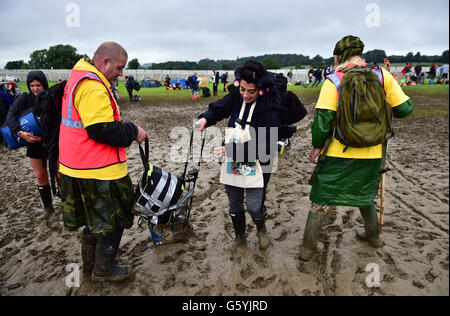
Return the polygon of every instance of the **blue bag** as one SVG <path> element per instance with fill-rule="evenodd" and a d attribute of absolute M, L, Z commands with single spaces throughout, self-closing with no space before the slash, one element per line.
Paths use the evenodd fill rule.
<path fill-rule="evenodd" d="M 32 108 L 30 108 L 20 113 L 20 117 L 19 122 L 22 131 L 26 132 L 31 133 L 35 136 L 42 136 L 42 131 L 39 117 L 35 116 Z M 12 150 L 18 149 L 25 146 L 29 145 L 31 144 L 23 139 L 18 140 L 17 136 L 12 134 L 9 127 L 5 123 L 1 128 L 2 135 L 5 140 L 8 147 Z"/>

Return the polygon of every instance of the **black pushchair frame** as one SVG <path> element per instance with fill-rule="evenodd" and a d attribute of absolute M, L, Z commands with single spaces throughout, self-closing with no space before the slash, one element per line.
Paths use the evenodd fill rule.
<path fill-rule="evenodd" d="M 192 211 L 196 185 L 200 170 L 206 138 L 206 132 L 202 132 L 202 139 L 200 157 L 196 168 L 191 170 L 188 173 L 188 168 L 194 140 L 194 131 L 191 132 L 190 142 L 187 157 L 183 174 L 180 178 L 184 188 L 184 194 L 175 205 L 173 205 L 164 210 L 160 210 L 158 213 L 151 215 L 139 215 L 140 220 L 139 225 L 143 222 L 148 224 L 152 237 L 153 242 L 158 245 L 163 244 L 165 240 L 163 239 L 169 239 L 169 237 L 164 238 L 163 234 L 164 230 L 168 234 L 168 230 L 172 232 L 182 231 L 189 227 L 190 216 Z M 160 224 L 157 220 L 159 216 L 168 212 L 172 212 L 169 222 Z M 145 154 L 143 154 L 141 146 L 140 149 L 142 158 L 148 160 L 149 154 L 149 148 L 148 141 L 145 142 Z M 155 234 L 159 233 L 163 236 L 161 241 L 155 240 L 154 235 Z"/>

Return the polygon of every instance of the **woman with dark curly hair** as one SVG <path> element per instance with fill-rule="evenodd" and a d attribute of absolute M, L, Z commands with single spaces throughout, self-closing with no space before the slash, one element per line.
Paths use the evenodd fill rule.
<path fill-rule="evenodd" d="M 236 235 L 235 244 L 241 245 L 246 243 L 246 218 L 244 210 L 244 193 L 246 193 L 246 207 L 257 228 L 257 234 L 261 249 L 266 249 L 271 242 L 266 227 L 267 210 L 264 205 L 267 187 L 277 154 L 278 128 L 280 121 L 280 98 L 264 65 L 256 61 L 248 61 L 243 65 L 236 69 L 234 86 L 229 87 L 230 93 L 222 99 L 209 105 L 208 111 L 200 115 L 196 125 L 202 131 L 224 119 L 229 119 L 228 129 L 225 134 L 225 146 L 214 149 L 215 155 L 222 163 L 220 182 L 225 185 L 230 204 L 230 214 Z"/>

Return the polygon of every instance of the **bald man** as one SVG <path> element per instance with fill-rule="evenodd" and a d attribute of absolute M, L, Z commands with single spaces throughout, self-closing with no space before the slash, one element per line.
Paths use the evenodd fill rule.
<path fill-rule="evenodd" d="M 90 63 L 88 58 L 79 61 L 75 66 L 66 85 L 62 108 L 62 122 L 60 132 L 60 169 L 63 195 L 64 227 L 70 231 L 75 231 L 84 226 L 82 241 L 82 250 L 83 272 L 87 275 L 91 275 L 94 281 L 120 281 L 126 279 L 130 273 L 128 266 L 119 266 L 114 262 L 124 230 L 132 227 L 133 221 L 132 209 L 134 204 L 134 193 L 131 181 L 127 171 L 127 158 L 125 149 L 135 141 L 140 143 L 149 136 L 146 132 L 132 123 L 125 123 L 121 121 L 119 108 L 109 87 L 118 77 L 123 75 L 123 70 L 127 63 L 128 56 L 124 48 L 115 42 L 106 42 L 99 46 Z"/>

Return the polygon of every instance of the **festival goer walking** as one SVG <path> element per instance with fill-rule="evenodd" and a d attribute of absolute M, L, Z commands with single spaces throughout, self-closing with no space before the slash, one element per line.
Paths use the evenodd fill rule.
<path fill-rule="evenodd" d="M 404 74 L 405 80 L 405 84 L 408 84 L 410 82 L 411 78 L 411 70 L 412 66 L 408 61 L 405 65 L 405 66 L 402 71 L 403 76 Z"/>
<path fill-rule="evenodd" d="M 133 93 L 135 82 L 134 77 L 132 76 L 125 76 L 125 86 L 127 91 L 129 95 L 129 98 L 131 104 L 134 100 L 133 99 Z"/>
<path fill-rule="evenodd" d="M 314 70 L 313 66 L 310 66 L 310 68 L 308 72 L 308 80 L 307 84 L 309 85 L 309 84 L 313 83 L 314 71 Z"/>
<path fill-rule="evenodd" d="M 422 67 L 420 62 L 418 63 L 417 63 L 414 69 L 416 77 L 419 77 L 422 71 Z"/>
<path fill-rule="evenodd" d="M 229 80 L 228 79 L 228 72 L 224 73 L 226 74 L 223 74 L 221 80 L 223 84 L 223 91 L 226 92 L 227 92 L 228 84 Z"/>
<path fill-rule="evenodd" d="M 41 71 L 31 71 L 27 77 L 27 86 L 30 93 L 22 93 L 20 96 L 9 109 L 6 120 L 7 124 L 11 131 L 12 135 L 16 135 L 20 138 L 28 142 L 26 156 L 28 157 L 37 179 L 38 189 L 44 208 L 44 217 L 47 217 L 54 212 L 51 189 L 49 182 L 49 174 L 47 169 L 43 167 L 42 154 L 42 141 L 41 137 L 35 136 L 31 133 L 22 131 L 19 122 L 19 116 L 22 111 L 33 108 L 35 99 L 40 92 L 48 89 L 48 82 L 43 72 Z"/>
<path fill-rule="evenodd" d="M 342 206 L 359 207 L 364 223 L 364 232 L 357 235 L 366 240 L 374 247 L 382 247 L 383 243 L 379 236 L 379 223 L 374 201 L 377 191 L 381 172 L 383 172 L 387 142 L 381 145 L 357 148 L 344 145 L 333 136 L 333 125 L 338 107 L 338 100 L 345 95 L 340 95 L 344 73 L 348 69 L 355 67 L 359 69 L 367 65 L 362 57 L 364 44 L 358 37 L 346 36 L 337 43 L 333 54 L 335 59 L 336 72 L 328 77 L 322 89 L 316 107 L 315 118 L 312 127 L 312 143 L 313 147 L 309 158 L 312 163 L 316 163 L 318 156 L 322 153 L 320 163 L 321 167 L 317 168 L 311 180 L 313 182 L 310 197 L 312 204 L 308 217 L 304 233 L 303 246 L 299 256 L 300 260 L 309 261 L 313 255 L 323 249 L 323 245 L 318 242 L 319 233 L 324 217 L 328 212 L 336 210 L 336 206 Z M 387 103 L 391 106 L 394 116 L 398 118 L 407 117 L 413 110 L 412 101 L 405 94 L 397 82 L 387 70 L 373 67 L 372 72 L 379 78 L 385 93 Z"/>
<path fill-rule="evenodd" d="M 270 245 L 270 239 L 266 226 L 267 210 L 264 204 L 266 197 L 266 191 L 271 176 L 273 160 L 277 154 L 278 128 L 280 120 L 280 99 L 264 65 L 256 61 L 248 61 L 236 70 L 236 83 L 230 88 L 232 92 L 220 100 L 209 105 L 208 111 L 200 115 L 197 124 L 201 130 L 214 125 L 224 119 L 229 119 L 229 123 L 224 147 L 215 148 L 216 155 L 222 162 L 221 179 L 229 199 L 230 215 L 236 236 L 235 245 L 245 244 L 247 239 L 246 232 L 246 217 L 244 209 L 244 193 L 246 193 L 246 202 L 247 210 L 256 225 L 260 248 L 265 249 Z M 261 143 L 261 139 L 266 141 Z"/>
<path fill-rule="evenodd" d="M 119 100 L 119 92 L 118 88 L 119 82 L 118 84 L 118 79 L 116 79 L 111 85 L 111 90 L 116 101 L 118 102 Z"/>
<path fill-rule="evenodd" d="M 293 75 L 293 69 L 291 68 L 287 75 L 288 81 L 288 85 L 290 86 L 292 85 Z"/>
<path fill-rule="evenodd" d="M 200 98 L 199 89 L 199 82 L 198 75 L 196 72 L 189 78 L 192 82 L 191 83 L 191 87 L 192 91 L 191 98 L 194 102 L 194 100 Z"/>
<path fill-rule="evenodd" d="M 218 73 L 215 68 L 212 69 L 213 73 L 213 78 L 212 76 L 213 82 L 213 95 L 216 96 L 217 96 L 218 92 L 218 88 L 220 79 L 219 71 Z"/>
<path fill-rule="evenodd" d="M 93 281 L 121 281 L 130 275 L 129 267 L 115 264 L 115 259 L 124 230 L 132 227 L 133 221 L 134 190 L 127 169 L 127 157 L 125 149 L 135 141 L 139 143 L 148 137 L 147 133 L 141 128 L 131 123 L 122 123 L 118 106 L 109 88 L 111 83 L 118 77 L 123 75 L 123 70 L 127 63 L 128 55 L 124 48 L 115 42 L 105 42 L 97 49 L 92 60 L 93 65 L 81 59 L 71 72 L 65 91 L 62 107 L 62 120 L 59 143 L 62 192 L 64 197 L 63 206 L 64 212 L 63 216 L 65 229 L 74 232 L 85 225 L 82 237 L 82 250 L 83 272 L 92 276 Z"/>
<path fill-rule="evenodd" d="M 388 58 L 384 58 L 384 69 L 389 72 L 390 72 L 390 66 L 391 68 L 390 63 L 390 62 Z"/>
<path fill-rule="evenodd" d="M 312 85 L 311 87 L 314 87 L 317 83 L 317 86 L 321 83 L 322 79 L 322 71 L 323 71 L 320 67 L 315 70 L 313 75 L 314 75 L 315 80 Z"/>

